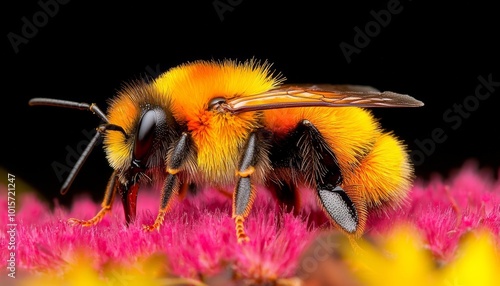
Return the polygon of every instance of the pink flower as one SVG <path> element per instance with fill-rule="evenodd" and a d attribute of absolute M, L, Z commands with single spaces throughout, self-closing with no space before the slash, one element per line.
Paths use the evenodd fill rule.
<path fill-rule="evenodd" d="M 208 190 L 194 196 L 186 198 L 169 212 L 160 230 L 151 232 L 143 232 L 142 224 L 152 224 L 157 213 L 158 193 L 151 191 L 144 191 L 139 194 L 137 221 L 126 227 L 120 200 L 113 205 L 113 211 L 104 218 L 102 222 L 92 227 L 71 226 L 66 220 L 72 217 L 86 219 L 92 218 L 101 207 L 86 197 L 77 198 L 70 210 L 58 206 L 52 211 L 33 194 L 27 194 L 21 198 L 16 216 L 17 226 L 17 267 L 32 273 L 45 272 L 62 275 L 70 265 L 77 263 L 81 256 L 74 254 L 82 250 L 91 262 L 94 269 L 103 269 L 106 265 L 115 263 L 131 266 L 140 259 L 159 253 L 167 257 L 171 274 L 183 277 L 208 277 L 217 275 L 228 268 L 239 277 L 264 281 L 293 276 L 297 265 L 298 257 L 315 233 L 315 229 L 308 226 L 305 216 L 298 216 L 282 211 L 271 196 L 264 190 L 260 191 L 245 225 L 248 234 L 252 240 L 245 245 L 237 244 L 233 219 L 231 217 L 231 200 L 214 190 Z M 6 247 L 2 246 L 1 251 L 2 257 L 8 255 Z M 2 215 L 1 220 L 2 225 L 7 224 L 6 217 Z M 1 204 L 6 205 L 6 201 L 2 200 Z"/>
<path fill-rule="evenodd" d="M 123 276 L 140 284 L 150 278 L 181 277 L 195 284 L 200 281 L 218 281 L 211 284 L 229 284 L 241 279 L 253 282 L 276 281 L 280 279 L 291 279 L 297 275 L 302 255 L 319 235 L 332 227 L 319 207 L 312 191 L 305 190 L 302 195 L 302 210 L 298 216 L 284 211 L 266 189 L 260 189 L 252 210 L 245 222 L 246 230 L 251 239 L 249 243 L 241 245 L 237 243 L 231 211 L 231 199 L 214 190 L 207 190 L 178 202 L 167 215 L 160 231 L 144 232 L 141 225 L 153 223 L 158 211 L 158 191 L 141 191 L 139 195 L 137 221 L 126 227 L 120 200 L 116 200 L 112 212 L 105 217 L 102 222 L 92 227 L 73 227 L 68 224 L 67 218 L 91 219 L 101 207 L 87 197 L 76 198 L 70 209 L 58 205 L 52 210 L 31 192 L 16 198 L 16 266 L 18 271 L 29 276 L 54 279 L 83 279 L 78 269 L 85 269 L 88 284 L 95 284 L 99 281 L 113 281 Z M 445 265 L 455 260 L 462 236 L 480 229 L 487 229 L 494 237 L 496 244 L 500 247 L 500 180 L 494 180 L 492 175 L 478 171 L 475 165 L 468 164 L 448 179 L 436 176 L 428 182 L 418 179 L 412 190 L 407 204 L 396 210 L 389 209 L 371 214 L 367 227 L 366 237 L 375 240 L 392 236 L 394 226 L 402 224 L 413 227 L 422 239 L 414 239 L 422 244 L 416 248 L 429 250 L 433 258 Z M 7 245 L 9 238 L 4 230 L 0 235 L 2 243 L 0 250 L 2 259 L 10 255 Z M 5 226 L 9 223 L 7 215 L 0 215 L 0 223 Z M 4 195 L 0 200 L 1 206 L 8 206 Z M 5 187 L 0 185 L 0 190 L 6 193 Z"/>

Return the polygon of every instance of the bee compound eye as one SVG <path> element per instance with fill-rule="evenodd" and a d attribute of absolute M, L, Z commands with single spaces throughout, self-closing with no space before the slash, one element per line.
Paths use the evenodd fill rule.
<path fill-rule="evenodd" d="M 138 127 L 135 138 L 134 149 L 133 156 L 134 154 L 134 159 L 140 160 L 143 159 L 150 149 L 153 143 L 154 136 L 157 124 L 157 115 L 155 110 L 147 110 L 142 116 L 139 122 Z"/>
<path fill-rule="evenodd" d="M 226 101 L 227 100 L 223 97 L 216 97 L 212 99 L 211 99 L 208 104 L 208 110 L 212 110 L 216 108 L 221 104 L 225 103 Z"/>

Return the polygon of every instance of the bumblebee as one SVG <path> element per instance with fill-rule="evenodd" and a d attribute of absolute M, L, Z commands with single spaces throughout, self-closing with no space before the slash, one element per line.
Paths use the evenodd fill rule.
<path fill-rule="evenodd" d="M 381 92 L 369 86 L 284 84 L 285 78 L 271 70 L 271 64 L 252 59 L 244 62 L 232 60 L 214 61 L 196 61 L 173 67 L 152 81 L 137 81 L 125 85 L 110 102 L 106 115 L 94 104 L 43 98 L 32 98 L 28 104 L 57 106 L 91 111 L 103 120 L 95 136 L 85 150 L 62 187 L 61 194 L 66 192 L 90 152 L 102 136 L 107 159 L 113 171 L 106 188 L 101 210 L 90 220 L 69 219 L 71 223 L 84 226 L 95 225 L 109 212 L 116 194 L 121 195 L 127 224 L 135 219 L 138 189 L 142 186 L 159 182 L 161 190 L 158 214 L 153 224 L 144 226 L 145 231 L 159 229 L 176 195 L 193 186 L 223 190 L 232 189 L 232 213 L 238 242 L 249 240 L 244 228 L 244 221 L 251 209 L 258 185 L 264 186 L 289 205 L 298 206 L 301 191 L 307 188 L 315 191 L 319 203 L 327 216 L 338 229 L 352 237 L 358 237 L 363 233 L 368 212 L 387 206 L 396 206 L 404 201 L 414 175 L 405 145 L 390 132 L 384 131 L 368 109 L 374 107 L 418 107 L 424 104 L 410 96 L 387 91 Z"/>

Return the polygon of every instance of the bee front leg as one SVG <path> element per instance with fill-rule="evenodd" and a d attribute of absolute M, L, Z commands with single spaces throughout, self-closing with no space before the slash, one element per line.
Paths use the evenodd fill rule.
<path fill-rule="evenodd" d="M 249 238 L 246 234 L 244 228 L 244 221 L 251 209 L 256 193 L 251 178 L 255 171 L 255 167 L 258 163 L 263 161 L 263 157 L 267 154 L 264 141 L 262 138 L 262 133 L 258 131 L 251 133 L 246 143 L 242 156 L 240 160 L 238 169 L 236 173 L 238 180 L 235 190 L 233 193 L 232 216 L 235 221 L 236 234 L 239 243 L 241 243 L 249 240 Z"/>
<path fill-rule="evenodd" d="M 188 133 L 182 133 L 181 137 L 175 144 L 167 160 L 166 165 L 167 176 L 161 191 L 161 195 L 159 211 L 154 223 L 151 225 L 147 225 L 143 226 L 144 230 L 149 231 L 159 229 L 163 222 L 166 214 L 171 207 L 172 198 L 178 194 L 181 184 L 178 174 L 182 169 L 189 157 L 193 154 L 194 146 Z"/>
<path fill-rule="evenodd" d="M 103 201 L 101 205 L 101 209 L 92 219 L 88 220 L 82 220 L 74 218 L 69 218 L 68 222 L 73 225 L 92 226 L 100 222 L 107 213 L 111 211 L 112 206 L 117 189 L 118 183 L 119 185 L 117 173 L 115 170 L 110 178 L 107 185 L 105 195 Z"/>

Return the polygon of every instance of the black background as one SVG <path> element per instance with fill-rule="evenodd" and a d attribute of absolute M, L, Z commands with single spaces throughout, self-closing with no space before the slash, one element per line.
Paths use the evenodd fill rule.
<path fill-rule="evenodd" d="M 118 2 L 113 5 L 74 0 L 60 6 L 57 14 L 50 18 L 26 44 L 20 44 L 16 54 L 7 36 L 11 32 L 22 36 L 23 16 L 31 21 L 41 7 L 36 1 L 7 1 L 2 9 L 4 48 L 2 113 L 2 153 L 0 166 L 22 179 L 49 198 L 60 197 L 58 190 L 61 184 L 50 164 L 56 161 L 65 165 L 68 147 L 75 149 L 85 138 L 81 130 L 91 130 L 99 124 L 98 118 L 89 112 L 49 107 L 28 107 L 28 100 L 33 97 L 47 97 L 97 103 L 105 111 L 107 99 L 113 96 L 123 83 L 185 62 L 199 59 L 250 58 L 267 59 L 292 82 L 321 83 L 347 83 L 371 85 L 380 89 L 409 94 L 425 102 L 425 107 L 414 109 L 374 109 L 385 128 L 392 130 L 407 143 L 411 150 L 419 150 L 416 140 L 429 142 L 433 129 L 442 128 L 447 141 L 435 144 L 435 150 L 419 160 L 415 170 L 418 176 L 426 178 L 435 173 L 446 175 L 472 157 L 485 167 L 498 169 L 500 160 L 498 129 L 500 87 L 488 99 L 480 101 L 476 109 L 454 129 L 443 118 L 444 112 L 474 94 L 480 76 L 492 75 L 493 80 L 500 81 L 497 9 L 491 4 L 477 2 L 462 4 L 427 3 L 423 1 L 400 1 L 401 12 L 392 16 L 389 23 L 379 31 L 359 53 L 351 56 L 351 64 L 347 62 L 339 46 L 342 41 L 354 46 L 355 27 L 362 29 L 375 18 L 369 12 L 384 10 L 391 1 L 325 1 L 329 5 L 311 2 L 269 4 L 261 1 L 217 1 L 233 4 L 232 10 L 223 12 L 223 22 L 214 7 L 214 1 L 166 1 L 162 4 L 142 2 L 133 4 Z M 93 152 L 77 178 L 69 195 L 63 201 L 78 193 L 91 190 L 94 198 L 100 199 L 111 170 L 100 145 Z"/>

